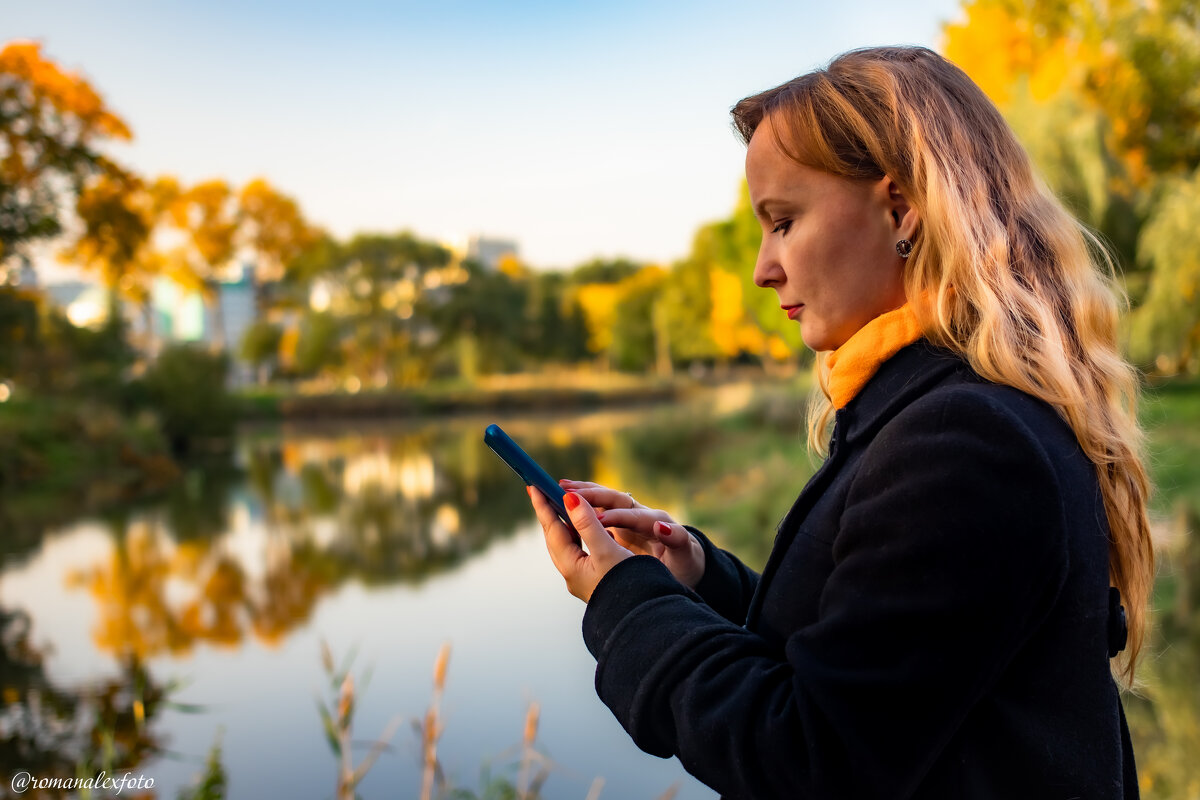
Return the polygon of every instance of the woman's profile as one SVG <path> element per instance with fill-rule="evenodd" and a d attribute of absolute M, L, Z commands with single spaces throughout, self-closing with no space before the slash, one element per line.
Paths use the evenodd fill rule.
<path fill-rule="evenodd" d="M 641 749 L 661 757 L 678 756 L 687 770 L 724 796 L 738 798 L 1136 798 L 1136 769 L 1117 684 L 1130 684 L 1146 632 L 1153 563 L 1146 509 L 1148 487 L 1136 414 L 1138 377 L 1117 351 L 1118 298 L 1104 248 L 1054 199 L 995 107 L 960 69 L 926 48 L 858 49 L 835 58 L 828 66 L 741 101 L 732 110 L 735 127 L 747 145 L 746 179 L 764 237 L 753 273 L 818 354 L 819 395 L 809 411 L 809 442 L 827 456 L 779 525 L 769 561 L 760 575 L 692 529 L 608 486 L 564 480 L 567 506 L 586 552 L 537 491 L 531 494 L 552 559 L 572 592 L 586 602 L 583 638 L 597 660 L 596 691 Z"/>

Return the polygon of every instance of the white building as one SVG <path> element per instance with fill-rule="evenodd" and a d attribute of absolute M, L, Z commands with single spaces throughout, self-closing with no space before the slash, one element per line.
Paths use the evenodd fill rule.
<path fill-rule="evenodd" d="M 468 240 L 466 254 L 467 258 L 478 262 L 493 271 L 497 269 L 501 261 L 506 257 L 518 258 L 518 244 L 512 240 L 486 237 L 482 235 L 473 235 Z"/>

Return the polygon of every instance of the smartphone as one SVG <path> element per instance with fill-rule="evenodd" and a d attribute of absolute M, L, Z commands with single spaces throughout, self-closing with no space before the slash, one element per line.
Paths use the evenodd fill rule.
<path fill-rule="evenodd" d="M 546 497 L 555 509 L 559 517 L 571 531 L 575 531 L 563 502 L 566 493 L 551 476 L 496 424 L 491 424 L 485 429 L 484 442 L 528 485 L 534 486 Z"/>

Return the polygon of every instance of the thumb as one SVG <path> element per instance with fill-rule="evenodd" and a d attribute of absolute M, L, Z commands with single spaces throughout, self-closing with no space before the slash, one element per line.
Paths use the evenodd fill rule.
<path fill-rule="evenodd" d="M 689 543 L 691 535 L 682 525 L 657 521 L 654 525 L 654 532 L 659 541 L 669 549 L 677 549 L 683 547 Z"/>
<path fill-rule="evenodd" d="M 573 525 L 590 552 L 594 553 L 605 547 L 621 547 L 613 539 L 597 517 L 592 506 L 578 494 L 574 492 L 569 492 L 564 495 L 563 502 Z"/>

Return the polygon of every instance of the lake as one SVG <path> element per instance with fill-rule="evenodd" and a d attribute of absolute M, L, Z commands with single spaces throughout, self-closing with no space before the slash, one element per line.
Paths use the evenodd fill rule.
<path fill-rule="evenodd" d="M 594 664 L 580 637 L 583 604 L 569 596 L 551 564 L 519 480 L 481 443 L 485 424 L 498 422 L 553 474 L 592 480 L 633 491 L 641 502 L 717 529 L 753 526 L 732 544 L 753 563 L 764 557 L 777 522 L 813 469 L 802 452 L 800 399 L 786 392 L 768 396 L 734 384 L 677 405 L 566 415 L 475 417 L 242 431 L 230 457 L 190 469 L 168 495 L 139 507 L 57 526 L 32 543 L 6 549 L 0 581 L 6 668 L 4 732 L 22 741 L 20 768 L 36 774 L 90 774 L 116 761 L 138 763 L 131 773 L 154 779 L 158 797 L 167 798 L 196 781 L 215 742 L 232 797 L 334 797 L 339 764 L 322 723 L 322 705 L 336 716 L 337 686 L 323 666 L 323 648 L 354 677 L 352 761 L 359 764 L 389 725 L 395 733 L 357 789 L 363 798 L 418 797 L 422 780 L 420 723 L 433 700 L 434 662 L 444 644 L 451 652 L 437 711 L 443 729 L 436 750 L 447 784 L 484 795 L 483 771 L 515 781 L 526 753 L 521 745 L 531 704 L 538 712 L 530 775 L 545 769 L 544 798 L 714 798 L 677 764 L 640 753 L 593 693 Z M 1164 632 L 1145 698 L 1128 701 L 1147 796 L 1196 796 L 1198 727 L 1196 592 L 1193 512 L 1181 511 L 1179 542 L 1171 546 L 1158 593 Z M 14 706 L 14 682 L 29 700 Z"/>

